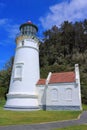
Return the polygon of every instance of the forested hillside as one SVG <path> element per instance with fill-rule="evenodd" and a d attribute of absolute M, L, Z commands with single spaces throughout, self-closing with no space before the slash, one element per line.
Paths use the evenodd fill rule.
<path fill-rule="evenodd" d="M 55 25 L 50 29 L 44 32 L 44 36 L 43 43 L 40 44 L 40 60 L 41 76 L 42 78 L 46 78 L 48 74 L 49 71 L 53 72 L 70 71 L 74 70 L 74 65 L 78 63 L 80 68 L 81 82 L 82 95 L 82 99 L 83 103 L 87 104 L 87 20 L 85 20 L 82 22 L 68 23 L 70 22 L 66 21 L 58 27 Z M 13 58 L 11 58 L 9 62 L 6 65 L 4 69 L 0 71 L 0 97 L 3 97 L 7 91 L 10 78 L 11 71 L 13 60 Z"/>

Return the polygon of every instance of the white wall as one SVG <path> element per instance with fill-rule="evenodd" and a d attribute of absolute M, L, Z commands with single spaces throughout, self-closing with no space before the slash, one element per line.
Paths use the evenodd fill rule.
<path fill-rule="evenodd" d="M 79 90 L 78 92 L 79 88 L 74 84 L 76 83 L 63 83 L 59 84 L 51 84 L 53 85 L 48 84 L 48 88 L 46 94 L 46 105 L 48 106 L 52 105 L 67 106 L 79 106 L 80 103 L 79 98 Z M 52 91 L 54 91 L 54 99 L 52 99 L 53 96 Z M 56 97 L 56 93 L 58 92 L 58 94 Z M 56 99 L 57 97 L 57 101 Z"/>
<path fill-rule="evenodd" d="M 36 90 L 37 88 L 38 101 L 39 106 L 46 105 L 46 92 L 45 85 L 37 85 Z"/>
<path fill-rule="evenodd" d="M 22 37 L 22 40 L 19 39 L 17 43 L 16 53 L 15 56 L 13 68 L 12 73 L 10 85 L 8 94 L 7 95 L 7 101 L 5 107 L 6 108 L 10 109 L 11 108 L 16 108 L 18 109 L 24 107 L 22 108 L 26 108 L 26 107 L 32 110 L 32 108 L 36 109 L 40 108 L 38 106 L 38 102 L 36 90 L 36 83 L 39 79 L 40 78 L 39 65 L 39 43 L 35 40 L 34 40 L 29 37 L 27 39 Z"/>
<path fill-rule="evenodd" d="M 47 88 L 46 85 L 44 88 L 44 85 L 37 85 L 38 97 L 39 106 L 40 105 L 55 106 L 80 106 L 79 93 L 79 87 L 75 85 L 77 84 L 74 83 L 60 83 L 56 84 L 48 84 Z M 52 92 L 53 90 L 54 94 Z"/>
<path fill-rule="evenodd" d="M 35 85 L 39 78 L 40 78 L 39 69 L 39 58 L 38 45 L 37 47 L 38 43 L 36 43 L 36 42 L 29 39 L 25 39 L 24 42 L 24 46 L 22 46 L 21 41 L 17 44 L 17 47 L 15 56 L 14 65 L 13 69 L 11 82 L 10 87 L 10 88 L 9 92 L 12 93 L 17 93 L 15 92 L 19 93 L 17 92 L 22 93 L 26 93 L 30 94 L 28 93 L 32 94 L 35 93 L 35 87 L 36 87 Z M 21 81 L 16 79 L 15 79 L 14 75 L 15 71 L 15 67 L 19 64 L 22 64 L 23 68 L 22 66 L 22 76 Z"/>

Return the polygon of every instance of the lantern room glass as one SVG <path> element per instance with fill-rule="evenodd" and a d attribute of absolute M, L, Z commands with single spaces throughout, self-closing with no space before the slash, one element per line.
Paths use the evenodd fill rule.
<path fill-rule="evenodd" d="M 21 27 L 21 34 L 24 35 L 34 35 L 35 36 L 37 32 L 37 29 L 31 25 L 30 27 L 30 25 L 26 25 L 26 26 Z"/>

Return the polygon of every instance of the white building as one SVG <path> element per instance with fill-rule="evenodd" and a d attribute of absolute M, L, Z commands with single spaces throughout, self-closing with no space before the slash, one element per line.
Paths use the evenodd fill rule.
<path fill-rule="evenodd" d="M 16 44 L 17 44 L 14 62 L 13 67 L 10 84 L 9 91 L 7 95 L 7 101 L 4 108 L 6 109 L 13 110 L 37 110 L 41 109 L 52 110 L 80 110 L 82 109 L 81 104 L 81 96 L 80 83 L 79 68 L 77 64 L 75 66 L 75 72 L 54 73 L 49 73 L 47 79 L 40 79 L 39 64 L 39 41 L 37 37 L 36 38 L 36 34 L 38 30 L 37 26 L 31 23 L 32 22 L 28 22 L 23 24 L 20 26 L 20 33 L 17 37 L 16 40 Z"/>
<path fill-rule="evenodd" d="M 37 83 L 38 100 L 40 109 L 53 110 L 82 110 L 81 101 L 81 96 L 80 83 L 79 68 L 77 63 L 75 66 L 75 72 L 70 72 L 54 73 L 49 73 L 48 77 L 46 78 L 48 79 L 40 79 Z"/>

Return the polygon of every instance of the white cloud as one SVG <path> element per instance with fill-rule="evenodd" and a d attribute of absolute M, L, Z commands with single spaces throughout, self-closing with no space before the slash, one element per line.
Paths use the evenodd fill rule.
<path fill-rule="evenodd" d="M 45 17 L 40 17 L 40 19 L 42 26 L 46 29 L 52 27 L 52 25 L 56 25 L 58 26 L 62 23 L 67 20 L 71 22 L 72 20 L 72 22 L 86 19 L 87 17 L 87 1 L 85 0 L 71 0 L 69 3 L 68 0 L 65 1 L 60 3 L 59 3 L 49 7 L 49 11 Z"/>
<path fill-rule="evenodd" d="M 0 19 L 0 31 L 2 31 L 3 33 L 3 30 L 6 35 L 7 35 L 7 40 L 6 40 L 7 42 L 9 38 L 9 41 L 11 39 L 15 39 L 16 36 L 19 31 L 19 25 L 18 24 L 14 24 L 12 20 L 11 19 L 3 18 L 4 19 Z M 6 43 L 6 42 L 5 41 L 5 43 Z"/>
<path fill-rule="evenodd" d="M 0 26 L 1 26 L 5 25 L 8 21 L 8 19 L 4 18 L 2 19 L 0 19 Z"/>
<path fill-rule="evenodd" d="M 8 24 L 7 28 L 6 29 L 7 33 L 8 31 L 8 38 L 10 38 L 14 39 L 19 31 L 19 26 L 20 25 L 16 24 L 11 25 L 13 24 Z"/>

